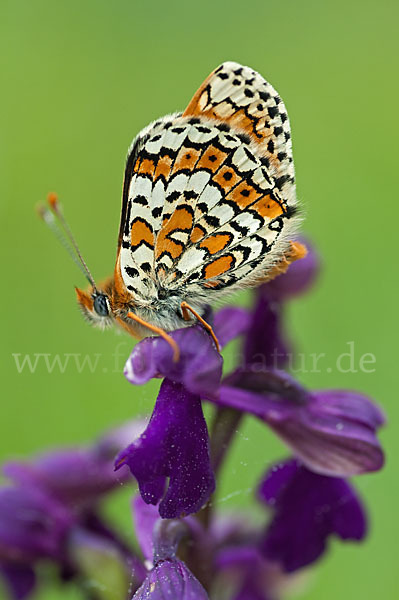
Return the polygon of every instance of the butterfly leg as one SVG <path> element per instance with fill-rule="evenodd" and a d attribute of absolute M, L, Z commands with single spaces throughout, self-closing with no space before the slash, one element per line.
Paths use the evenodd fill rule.
<path fill-rule="evenodd" d="M 183 301 L 181 304 L 181 309 L 183 317 L 186 321 L 190 320 L 190 313 L 199 321 L 208 332 L 212 338 L 215 343 L 218 352 L 220 352 L 220 345 L 218 340 L 210 324 L 205 321 L 187 302 Z"/>
<path fill-rule="evenodd" d="M 180 358 L 180 350 L 178 345 L 176 342 L 167 332 L 160 328 L 147 322 L 139 317 L 130 310 L 127 314 L 128 317 L 161 337 L 170 345 L 173 351 L 173 361 L 178 362 Z"/>
<path fill-rule="evenodd" d="M 307 254 L 307 250 L 305 246 L 301 243 L 296 241 L 290 241 L 290 248 L 280 262 L 275 265 L 263 278 L 260 278 L 259 283 L 265 283 L 269 281 L 286 272 L 290 264 L 295 261 L 305 257 Z"/>

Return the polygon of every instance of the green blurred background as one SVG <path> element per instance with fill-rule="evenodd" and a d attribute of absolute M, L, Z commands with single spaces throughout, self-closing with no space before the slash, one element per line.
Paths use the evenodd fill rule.
<path fill-rule="evenodd" d="M 292 125 L 299 197 L 307 210 L 305 229 L 319 249 L 325 266 L 314 292 L 290 305 L 288 318 L 299 349 L 307 357 L 313 353 L 327 353 L 319 373 L 304 372 L 297 376 L 310 387 L 353 387 L 374 396 L 388 413 L 389 426 L 382 434 L 389 462 L 383 472 L 356 479 L 371 513 L 371 535 L 362 547 L 332 543 L 329 557 L 314 570 L 301 598 L 324 600 L 398 597 L 398 486 L 395 459 L 399 446 L 396 424 L 399 414 L 395 379 L 397 338 L 394 319 L 398 284 L 393 262 L 397 255 L 397 180 L 398 2 L 393 0 L 280 1 L 180 2 L 87 1 L 3 0 L 0 14 L 1 108 L 1 216 L 2 296 L 2 399 L 0 426 L 1 458 L 20 457 L 57 445 L 86 442 L 129 417 L 149 413 L 154 402 L 156 385 L 134 388 L 123 378 L 121 370 L 132 344 L 128 338 L 88 328 L 77 313 L 73 285 L 85 285 L 81 275 L 34 214 L 33 207 L 51 191 L 58 192 L 83 253 L 97 279 L 113 271 L 124 161 L 127 148 L 135 134 L 153 118 L 184 108 L 199 84 L 224 59 L 251 65 L 274 84 L 287 105 Z M 250 492 L 265 467 L 287 451 L 260 423 L 248 418 L 235 442 L 217 501 L 221 508 L 248 507 L 252 501 Z M 12 354 L 59 353 L 101 354 L 97 370 L 79 372 L 72 366 L 49 374 L 42 362 L 33 375 L 26 369 L 19 374 Z M 365 352 L 376 356 L 375 372 L 341 373 L 335 366 L 336 357 L 348 350 L 348 342 L 354 342 L 356 365 Z M 129 536 L 131 529 L 127 491 L 109 507 Z M 37 600 L 78 598 L 76 590 L 57 588 L 37 595 Z M 121 354 L 115 369 L 115 351 Z"/>

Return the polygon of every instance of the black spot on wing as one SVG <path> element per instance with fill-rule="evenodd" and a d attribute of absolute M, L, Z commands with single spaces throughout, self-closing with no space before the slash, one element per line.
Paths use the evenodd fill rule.
<path fill-rule="evenodd" d="M 216 228 L 220 226 L 220 221 L 217 217 L 210 215 L 206 215 L 205 214 L 204 219 L 208 226 Z"/>
<path fill-rule="evenodd" d="M 259 96 L 263 101 L 267 102 L 270 98 L 271 97 L 270 93 L 262 91 L 259 92 Z"/>
<path fill-rule="evenodd" d="M 197 198 L 198 197 L 198 193 L 192 190 L 185 190 L 183 194 L 185 199 L 188 200 L 192 200 Z"/>
<path fill-rule="evenodd" d="M 172 191 L 166 198 L 166 202 L 170 203 L 180 198 L 181 194 L 181 192 L 177 191 Z"/>
<path fill-rule="evenodd" d="M 152 211 L 152 215 L 155 219 L 160 217 L 162 214 L 163 207 L 161 206 L 159 207 L 155 207 Z"/>
<path fill-rule="evenodd" d="M 125 266 L 125 271 L 128 276 L 132 278 L 135 278 L 139 276 L 139 271 L 136 269 L 129 266 Z"/>
<path fill-rule="evenodd" d="M 196 130 L 204 134 L 211 133 L 211 129 L 207 127 L 203 126 L 197 126 Z"/>
<path fill-rule="evenodd" d="M 148 202 L 147 198 L 145 196 L 139 195 L 135 197 L 132 200 L 134 204 L 138 204 L 143 206 L 147 206 Z"/>
<path fill-rule="evenodd" d="M 269 106 L 267 110 L 270 118 L 273 119 L 278 113 L 278 108 L 275 106 Z"/>
<path fill-rule="evenodd" d="M 140 266 L 142 270 L 146 273 L 149 273 L 151 270 L 151 264 L 147 262 L 145 262 L 140 265 Z"/>

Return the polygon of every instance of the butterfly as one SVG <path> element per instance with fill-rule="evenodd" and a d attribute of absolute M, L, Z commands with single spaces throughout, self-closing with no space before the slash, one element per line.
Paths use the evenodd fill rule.
<path fill-rule="evenodd" d="M 204 316 L 206 306 L 242 288 L 256 286 L 286 270 L 291 262 L 305 255 L 306 249 L 292 238 L 300 220 L 296 197 L 290 126 L 285 106 L 275 89 L 259 74 L 250 68 L 233 62 L 225 62 L 208 76 L 183 112 L 168 115 L 153 122 L 140 132 L 130 145 L 125 168 L 118 246 L 114 275 L 101 286 L 97 286 L 81 255 L 55 196 L 50 197 L 51 212 L 42 210 L 42 216 L 55 229 L 54 215 L 58 216 L 68 236 L 61 239 L 71 252 L 75 252 L 91 286 L 89 292 L 76 288 L 78 302 L 85 317 L 93 324 L 102 327 L 116 323 L 139 339 L 150 333 L 163 336 L 173 346 L 175 359 L 179 358 L 179 350 L 168 332 L 200 321 L 218 342 Z"/>

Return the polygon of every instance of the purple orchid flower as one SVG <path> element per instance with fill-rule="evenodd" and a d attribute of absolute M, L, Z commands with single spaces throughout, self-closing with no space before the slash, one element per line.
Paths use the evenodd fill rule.
<path fill-rule="evenodd" d="M 71 511 L 55 499 L 47 495 L 40 490 L 26 486 L 10 487 L 0 488 L 0 558 L 5 560 L 10 559 L 16 562 L 26 563 L 39 558 L 50 558 L 59 559 L 62 555 L 62 544 L 69 527 L 75 522 Z"/>
<path fill-rule="evenodd" d="M 216 560 L 216 569 L 217 575 L 216 588 L 220 597 L 227 597 L 232 600 L 275 600 L 276 596 L 274 579 L 275 575 L 271 567 L 261 555 L 255 544 L 251 545 L 240 545 L 223 548 L 218 554 Z M 227 587 L 228 594 L 223 594 Z"/>
<path fill-rule="evenodd" d="M 244 365 L 253 371 L 262 371 L 271 368 L 284 368 L 287 364 L 291 353 L 292 355 L 292 346 L 288 339 L 283 327 L 283 322 L 282 318 L 283 308 L 282 304 L 268 298 L 266 294 L 259 292 L 254 311 L 252 315 L 251 324 L 248 334 L 245 339 L 244 348 Z"/>
<path fill-rule="evenodd" d="M 139 434 L 143 427 L 142 423 L 133 422 L 107 434 L 92 446 L 48 452 L 32 461 L 6 463 L 4 473 L 9 476 L 13 484 L 0 489 L 0 572 L 14 600 L 22 600 L 30 596 L 35 587 L 35 568 L 38 561 L 47 560 L 57 564 L 62 572 L 73 578 L 77 573 L 78 568 L 72 559 L 71 541 L 79 530 L 81 540 L 87 540 L 86 548 L 94 555 L 92 540 L 98 540 L 97 548 L 106 547 L 113 548 L 116 555 L 121 556 L 136 576 L 128 575 L 135 590 L 144 579 L 144 569 L 133 553 L 106 524 L 97 512 L 99 500 L 117 486 L 121 477 L 116 477 L 113 471 L 113 462 L 115 455 L 131 435 Z"/>
<path fill-rule="evenodd" d="M 146 338 L 136 345 L 126 364 L 124 374 L 129 381 L 134 384 L 142 384 L 148 382 L 151 378 L 161 376 L 166 377 L 173 381 L 183 384 L 186 389 L 193 394 L 212 393 L 218 386 L 222 373 L 222 358 L 217 350 L 211 337 L 200 325 L 174 331 L 170 334 L 181 350 L 181 356 L 179 362 L 174 362 L 172 348 L 164 339 L 156 337 Z"/>
<path fill-rule="evenodd" d="M 21 600 L 28 597 L 35 587 L 35 575 L 33 566 L 38 560 L 47 559 L 63 562 L 64 558 L 64 546 L 67 533 L 74 522 L 74 517 L 70 511 L 55 499 L 48 496 L 41 491 L 30 487 L 0 487 L 0 571 L 14 599 Z"/>
<path fill-rule="evenodd" d="M 132 600 L 149 600 L 170 600 L 172 592 L 174 600 L 207 600 L 208 596 L 205 590 L 199 582 L 188 569 L 183 562 L 177 559 L 168 559 L 157 562 L 154 566 L 139 589 L 134 595 Z"/>
<path fill-rule="evenodd" d="M 145 502 L 153 504 L 160 502 L 159 509 L 160 515 L 165 518 L 172 518 L 198 511 L 214 491 L 215 485 L 213 473 L 210 465 L 208 432 L 202 410 L 200 397 L 191 393 L 181 384 L 165 379 L 162 384 L 150 422 L 141 436 L 119 454 L 115 462 L 117 470 L 127 463 L 139 486 L 140 492 Z M 166 481 L 169 477 L 169 484 L 165 494 Z"/>
<path fill-rule="evenodd" d="M 180 540 L 190 532 L 186 519 L 178 520 L 162 520 L 152 506 L 145 505 L 139 496 L 133 503 L 136 524 L 139 524 L 138 533 L 138 540 L 144 555 L 149 560 L 151 555 L 152 565 L 142 585 L 135 593 L 132 600 L 145 600 L 149 598 L 153 600 L 168 600 L 173 596 L 173 600 L 207 600 L 208 596 L 204 588 L 188 568 L 183 561 L 178 558 L 176 554 Z"/>
<path fill-rule="evenodd" d="M 155 505 L 145 503 L 140 494 L 134 496 L 131 504 L 134 524 L 134 529 L 138 544 L 143 555 L 144 559 L 148 563 L 152 563 L 154 551 L 153 544 L 153 534 L 155 525 L 160 517 L 159 513 Z"/>
<path fill-rule="evenodd" d="M 266 530 L 260 545 L 261 552 L 269 561 L 277 561 L 288 572 L 294 571 L 311 563 L 318 559 L 326 549 L 328 538 L 334 535 L 344 540 L 360 541 L 365 537 L 367 530 L 367 523 L 364 509 L 353 489 L 344 479 L 323 476 L 312 472 L 295 460 L 289 460 L 270 469 L 258 488 L 258 498 L 271 508 L 273 517 Z"/>
<path fill-rule="evenodd" d="M 116 475 L 113 468 L 113 462 L 117 454 L 131 436 L 139 435 L 144 428 L 144 422 L 138 421 L 132 421 L 122 427 L 107 433 L 98 442 L 91 446 L 70 448 L 52 451 L 42 455 L 31 461 L 10 461 L 3 466 L 3 473 L 17 484 L 41 490 L 63 503 L 80 510 L 91 506 L 93 502 L 97 502 L 100 496 L 109 492 L 123 481 L 123 474 Z"/>
<path fill-rule="evenodd" d="M 131 383 L 138 384 L 160 375 L 165 377 L 158 396 L 151 419 L 145 432 L 122 452 L 118 456 L 115 462 L 117 471 L 126 463 L 138 481 L 140 491 L 145 502 L 153 504 L 160 502 L 159 509 L 162 518 L 172 518 L 198 511 L 214 491 L 215 484 L 209 456 L 209 437 L 201 405 L 201 395 L 212 396 L 217 393 L 222 373 L 222 359 L 208 333 L 199 325 L 170 333 L 181 349 L 181 357 L 178 363 L 173 362 L 173 351 L 162 338 L 148 338 L 137 344 L 126 364 L 125 375 Z M 222 346 L 247 331 L 250 320 L 248 310 L 237 308 L 228 308 L 220 310 L 214 320 L 214 329 Z M 166 480 L 169 476 L 169 485 L 165 493 Z"/>
<path fill-rule="evenodd" d="M 254 415 L 269 425 L 273 430 L 312 471 L 327 475 L 348 477 L 357 474 L 379 470 L 385 461 L 382 449 L 375 432 L 384 422 L 384 417 L 380 409 L 361 393 L 342 390 L 327 390 L 310 393 L 285 372 L 273 370 L 256 373 L 240 370 L 225 379 L 220 389 L 218 400 L 210 399 L 219 405 Z"/>
<path fill-rule="evenodd" d="M 135 346 L 125 366 L 124 374 L 130 383 L 138 385 L 148 382 L 153 377 L 164 377 L 182 384 L 190 392 L 200 396 L 205 394 L 210 395 L 218 388 L 221 378 L 223 361 L 210 336 L 201 325 L 195 325 L 190 327 L 171 332 L 170 335 L 180 348 L 181 352 L 180 361 L 174 362 L 172 349 L 166 341 L 158 337 L 145 338 Z M 217 312 L 214 318 L 213 328 L 222 348 L 233 339 L 247 332 L 250 325 L 250 313 L 243 308 L 227 307 Z"/>
<path fill-rule="evenodd" d="M 97 499 L 99 495 L 107 493 L 119 483 L 112 471 L 112 461 L 108 460 L 104 461 L 94 452 L 78 448 L 72 448 L 46 454 L 32 463 L 22 462 L 10 462 L 4 466 L 4 473 L 16 483 L 44 489 L 63 502 L 76 507 L 83 504 L 90 504 Z"/>

